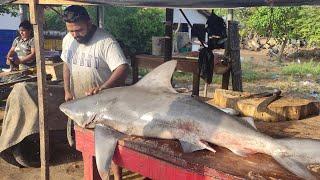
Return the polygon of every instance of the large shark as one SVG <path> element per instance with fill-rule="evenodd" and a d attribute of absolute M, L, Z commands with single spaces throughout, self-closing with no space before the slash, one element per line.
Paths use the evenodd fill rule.
<path fill-rule="evenodd" d="M 67 102 L 62 104 L 60 108 L 63 112 L 77 123 L 81 127 L 95 127 L 95 151 L 97 167 L 102 178 L 108 177 L 108 171 L 118 139 L 126 135 L 130 135 L 168 139 L 178 139 L 181 143 L 183 152 L 192 152 L 198 150 L 205 149 L 216 152 L 208 143 L 212 143 L 227 148 L 237 155 L 244 156 L 255 153 L 262 153 L 270 155 L 279 163 L 287 169 L 301 178 L 313 180 L 317 178 L 307 169 L 307 164 L 320 164 L 320 142 L 315 140 L 307 139 L 274 139 L 257 131 L 254 127 L 245 121 L 241 120 L 203 102 L 197 100 L 190 96 L 177 93 L 171 85 L 171 79 L 177 63 L 176 61 L 170 61 L 161 65 L 149 73 L 142 79 L 134 85 L 125 87 L 120 87 L 104 90 L 98 94 Z"/>

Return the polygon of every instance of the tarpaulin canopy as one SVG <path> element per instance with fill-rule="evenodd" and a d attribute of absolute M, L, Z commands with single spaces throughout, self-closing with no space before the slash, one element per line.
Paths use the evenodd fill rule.
<path fill-rule="evenodd" d="M 320 5 L 320 0 L 68 0 L 70 4 L 71 1 L 78 2 L 97 4 L 104 4 L 120 6 L 126 6 L 147 7 L 170 7 L 193 8 L 224 8 L 245 7 L 268 6 L 290 6 L 313 5 Z M 1 4 L 13 2 L 16 0 L 0 0 Z M 42 1 L 51 4 L 49 0 L 44 1 L 45 0 L 39 0 L 40 3 Z"/>

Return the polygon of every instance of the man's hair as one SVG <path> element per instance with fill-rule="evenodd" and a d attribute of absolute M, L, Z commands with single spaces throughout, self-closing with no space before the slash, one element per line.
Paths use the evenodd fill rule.
<path fill-rule="evenodd" d="M 66 22 L 71 23 L 76 23 L 82 21 L 89 21 L 90 19 L 89 15 L 85 8 L 81 6 L 76 5 L 72 5 L 68 7 L 64 10 L 63 16 L 63 20 Z"/>
<path fill-rule="evenodd" d="M 21 27 L 27 30 L 33 30 L 32 24 L 27 20 L 26 20 L 22 22 L 21 22 L 19 26 L 19 29 Z"/>

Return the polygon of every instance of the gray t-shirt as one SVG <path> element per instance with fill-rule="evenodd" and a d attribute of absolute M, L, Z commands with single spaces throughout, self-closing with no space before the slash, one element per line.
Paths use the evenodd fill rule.
<path fill-rule="evenodd" d="M 85 96 L 85 92 L 90 88 L 102 85 L 105 81 L 109 79 L 113 71 L 120 65 L 128 63 L 119 45 L 115 39 L 108 33 L 103 30 L 98 28 L 91 39 L 87 44 L 83 44 L 79 43 L 74 39 L 70 33 L 69 33 L 64 37 L 62 45 L 62 51 L 61 58 L 68 66 L 70 70 L 70 87 L 76 98 Z"/>
<path fill-rule="evenodd" d="M 33 37 L 27 40 L 23 40 L 22 38 L 18 37 L 13 41 L 12 47 L 16 47 L 15 48 L 14 50 L 18 57 L 18 58 L 22 58 L 30 54 L 31 54 L 31 48 L 34 48 L 34 39 Z M 30 67 L 34 67 L 36 62 L 35 59 L 29 61 L 24 63 L 25 66 Z"/>

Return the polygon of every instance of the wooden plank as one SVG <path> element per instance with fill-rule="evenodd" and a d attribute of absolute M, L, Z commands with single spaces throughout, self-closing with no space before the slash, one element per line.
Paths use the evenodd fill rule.
<path fill-rule="evenodd" d="M 220 107 L 226 108 L 232 108 L 240 112 L 244 116 L 248 116 L 252 117 L 257 120 L 268 121 L 277 122 L 275 121 L 280 121 L 295 120 L 304 119 L 308 117 L 318 115 L 319 113 L 319 107 L 320 103 L 315 101 L 311 101 L 306 99 L 295 98 L 289 97 L 282 97 L 268 105 L 268 106 L 265 110 L 261 111 L 258 110 L 258 106 L 269 97 L 252 97 L 253 94 L 246 92 L 241 92 L 231 91 L 220 89 L 216 89 L 214 95 L 214 99 L 208 101 L 209 104 L 216 105 Z"/>
<path fill-rule="evenodd" d="M 95 4 L 89 3 L 80 2 L 65 0 L 38 0 L 37 3 L 37 4 L 42 5 L 93 5 Z M 29 0 L 16 0 L 18 1 L 14 1 L 13 4 L 29 4 Z"/>
<path fill-rule="evenodd" d="M 32 76 L 30 77 L 22 78 L 12 82 L 6 83 L 0 83 L 0 88 L 7 87 L 9 87 L 17 83 L 24 82 L 32 82 L 36 81 L 37 77 L 36 76 Z"/>
<path fill-rule="evenodd" d="M 168 166 L 162 164 L 169 163 L 170 167 L 174 166 L 194 174 L 202 175 L 208 178 L 217 179 L 285 179 L 298 180 L 299 178 L 288 171 L 274 160 L 272 157 L 264 154 L 256 154 L 243 157 L 236 155 L 226 148 L 215 146 L 212 147 L 218 152 L 214 153 L 206 150 L 198 151 L 191 153 L 183 153 L 178 141 L 170 140 L 164 140 L 153 138 L 128 137 L 118 141 L 118 148 L 121 152 L 116 151 L 114 158 L 115 162 L 125 167 L 130 165 L 130 164 L 141 171 L 139 167 L 143 168 L 141 173 L 148 177 L 153 177 L 156 179 L 163 177 L 168 177 L 174 173 L 172 168 L 168 171 L 163 171 L 158 178 L 148 175 L 154 175 L 159 176 L 159 172 L 155 174 L 155 171 L 151 172 L 146 169 L 152 165 L 152 170 L 161 168 L 155 168 L 154 166 L 161 164 L 165 170 Z M 94 132 L 91 130 L 75 127 L 77 142 L 77 150 L 94 153 Z M 160 161 L 154 164 L 148 161 L 153 158 L 160 160 Z M 313 169 L 314 174 L 319 178 L 320 176 L 320 172 L 315 169 Z M 123 151 L 129 148 L 130 152 L 130 156 Z M 134 159 L 137 155 L 138 152 L 140 158 Z M 78 134 L 81 134 L 81 139 L 77 138 Z M 140 162 L 141 158 L 145 161 Z M 319 124 L 316 128 L 319 128 Z"/>
<path fill-rule="evenodd" d="M 160 56 L 144 55 L 136 55 L 135 58 L 136 63 L 138 67 L 153 69 L 158 66 L 162 64 L 164 62 L 163 58 L 159 57 Z M 192 60 L 185 58 L 179 58 L 173 57 L 172 60 L 176 60 L 178 61 L 177 68 L 175 69 L 180 70 L 184 72 L 197 73 L 198 73 L 198 63 L 196 60 Z"/>
<path fill-rule="evenodd" d="M 291 121 L 277 122 L 278 123 L 259 121 L 255 122 L 255 124 L 259 131 L 267 134 L 271 136 L 280 138 L 289 137 L 307 138 L 320 140 L 320 116 L 314 116 L 316 117 L 307 118 L 307 119 Z"/>
<path fill-rule="evenodd" d="M 130 148 L 131 145 L 135 148 L 141 144 L 141 140 L 146 143 L 150 142 L 150 141 L 140 138 L 131 137 L 133 138 L 127 138 L 119 141 L 117 146 L 113 157 L 113 161 L 117 164 L 131 171 L 140 173 L 142 175 L 154 179 L 163 179 L 164 176 L 167 179 L 189 179 L 193 180 L 202 179 L 213 179 L 215 178 L 227 180 L 236 179 L 243 179 L 218 170 L 208 168 L 205 170 L 201 170 L 199 165 L 194 168 L 185 168 L 186 165 L 180 166 L 170 161 L 164 160 L 164 155 L 160 158 L 156 157 L 149 153 L 144 153 L 146 147 L 144 143 L 141 147 L 143 149 L 140 151 Z M 92 163 L 93 157 L 95 153 L 94 131 L 88 129 L 84 129 L 77 126 L 75 126 L 76 149 L 82 152 L 85 166 L 84 171 L 84 179 L 87 180 L 100 179 L 96 171 L 95 163 Z M 177 157 L 172 156 L 172 152 L 170 151 L 169 155 L 172 161 L 177 161 Z M 152 151 L 155 151 L 152 143 L 148 145 L 153 148 Z M 166 142 L 174 142 L 172 141 L 166 140 Z M 195 171 L 195 169 L 199 169 L 199 171 Z M 162 151 L 161 147 L 159 150 Z"/>
<path fill-rule="evenodd" d="M 44 55 L 43 44 L 44 40 L 43 33 L 43 27 L 44 7 L 41 5 L 37 5 L 37 0 L 30 0 L 29 5 L 30 11 L 30 20 L 33 25 L 34 33 L 35 44 L 36 54 L 37 78 L 38 86 L 38 97 L 39 119 L 39 123 L 40 145 L 41 171 L 41 179 L 45 180 L 49 180 L 49 132 L 48 125 L 45 119 L 47 115 L 46 100 L 46 93 L 47 89 L 46 84 L 45 61 L 41 61 L 44 59 L 43 53 Z"/>
<path fill-rule="evenodd" d="M 165 31 L 165 36 L 164 53 L 164 61 L 168 61 L 171 60 L 172 56 L 172 43 L 173 37 L 172 33 L 173 29 L 173 9 L 166 8 L 166 14 Z"/>

